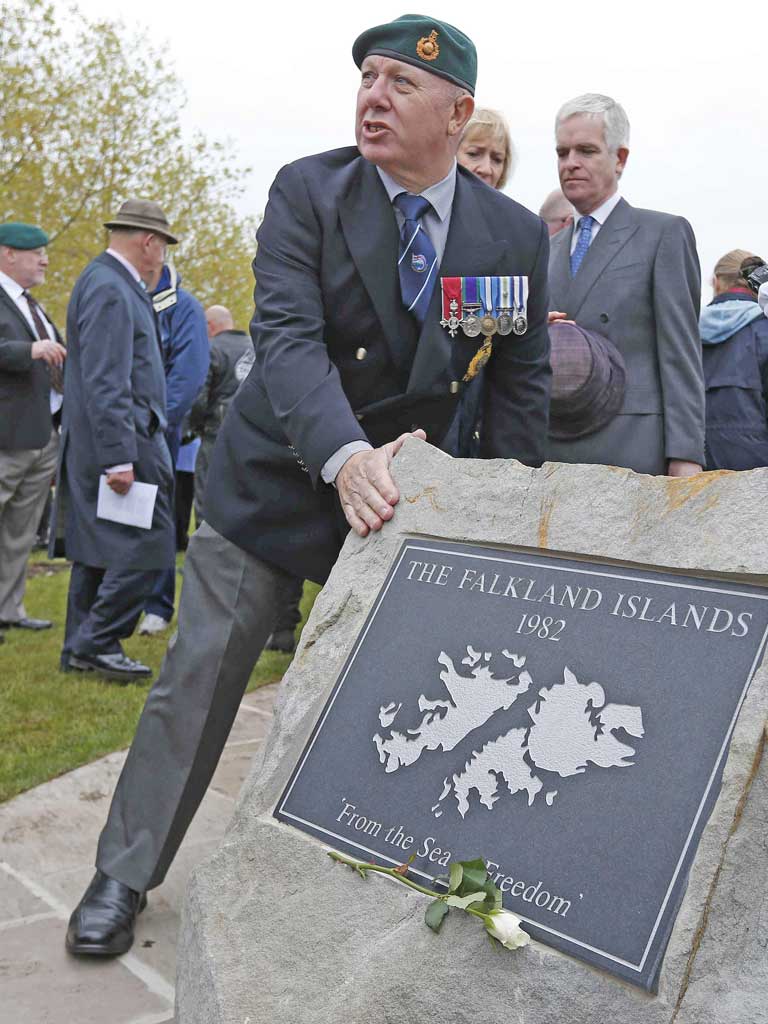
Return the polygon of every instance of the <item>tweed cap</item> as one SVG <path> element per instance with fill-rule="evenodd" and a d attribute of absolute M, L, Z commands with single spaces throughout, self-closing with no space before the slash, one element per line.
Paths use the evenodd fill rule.
<path fill-rule="evenodd" d="M 608 424 L 620 410 L 624 397 L 626 381 L 626 368 L 620 352 L 612 342 L 596 332 L 585 329 L 574 323 L 557 321 L 549 325 L 553 377 L 550 412 L 550 436 L 559 440 L 570 440 L 592 434 Z"/>
<path fill-rule="evenodd" d="M 474 94 L 477 75 L 477 58 L 476 49 L 471 39 L 452 25 L 423 15 L 406 14 L 391 22 L 368 29 L 355 40 L 352 52 L 355 63 L 360 68 L 366 56 L 372 54 L 390 57 L 423 69 L 448 80 Z"/>
<path fill-rule="evenodd" d="M 19 222 L 7 222 L 0 224 L 0 245 L 21 250 L 30 250 L 46 246 L 50 241 L 48 235 L 38 227 Z"/>
<path fill-rule="evenodd" d="M 153 232 L 165 237 L 170 244 L 178 244 L 178 239 L 174 235 L 163 211 L 159 204 L 151 200 L 139 199 L 128 199 L 123 203 L 118 212 L 113 218 L 103 225 L 109 229 L 123 227 L 141 229 Z"/>

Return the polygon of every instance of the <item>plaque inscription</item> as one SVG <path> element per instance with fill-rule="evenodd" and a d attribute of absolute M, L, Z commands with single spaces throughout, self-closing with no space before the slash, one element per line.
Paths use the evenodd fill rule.
<path fill-rule="evenodd" d="M 522 917 L 533 937 L 652 991 L 656 987 L 662 959 L 702 829 L 714 804 L 731 733 L 768 636 L 768 590 L 748 585 L 589 561 L 416 539 L 404 542 L 275 812 L 276 817 L 355 857 L 396 865 L 414 855 L 413 874 L 432 880 L 447 872 L 450 861 L 483 856 L 508 908 Z"/>

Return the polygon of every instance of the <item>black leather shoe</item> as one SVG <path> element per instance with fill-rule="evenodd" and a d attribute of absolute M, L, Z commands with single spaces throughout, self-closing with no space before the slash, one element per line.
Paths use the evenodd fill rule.
<path fill-rule="evenodd" d="M 295 637 L 293 628 L 284 630 L 276 630 L 268 639 L 265 648 L 271 651 L 277 651 L 285 653 L 292 653 L 295 649 Z"/>
<path fill-rule="evenodd" d="M 14 621 L 0 621 L 0 628 L 16 628 L 37 631 L 51 628 L 53 624 L 51 620 L 47 620 L 32 618 L 24 618 Z"/>
<path fill-rule="evenodd" d="M 125 682 L 138 678 L 150 676 L 152 672 L 151 668 L 139 662 L 129 658 L 122 652 L 107 654 L 79 654 L 69 653 L 69 668 L 80 670 L 95 670 L 108 679 Z"/>
<path fill-rule="evenodd" d="M 75 955 L 114 956 L 128 952 L 133 942 L 136 917 L 147 904 L 146 894 L 136 892 L 121 882 L 97 871 L 87 890 L 70 918 L 65 944 L 68 951 Z"/>

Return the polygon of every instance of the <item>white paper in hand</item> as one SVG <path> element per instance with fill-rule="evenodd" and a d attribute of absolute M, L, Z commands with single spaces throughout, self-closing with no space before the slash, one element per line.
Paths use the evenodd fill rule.
<path fill-rule="evenodd" d="M 158 489 L 157 485 L 135 481 L 126 495 L 120 495 L 113 491 L 107 484 L 106 476 L 102 475 L 99 481 L 97 508 L 97 517 L 123 524 L 147 529 L 151 528 L 155 502 Z"/>

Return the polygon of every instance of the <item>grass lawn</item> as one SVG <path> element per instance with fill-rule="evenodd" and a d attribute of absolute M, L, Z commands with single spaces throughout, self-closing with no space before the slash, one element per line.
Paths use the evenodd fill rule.
<path fill-rule="evenodd" d="M 64 561 L 49 562 L 36 555 L 31 566 L 25 602 L 28 615 L 54 620 L 54 628 L 36 633 L 19 630 L 4 630 L 5 643 L 0 646 L 0 802 L 31 787 L 130 744 L 151 681 L 121 685 L 98 679 L 94 674 L 62 673 L 57 670 L 63 637 L 69 568 Z M 124 645 L 127 654 L 158 670 L 172 629 L 157 637 L 131 637 Z M 248 690 L 280 679 L 291 661 L 289 655 L 265 651 L 253 672 Z M 319 587 L 307 583 L 302 604 L 303 626 Z"/>

